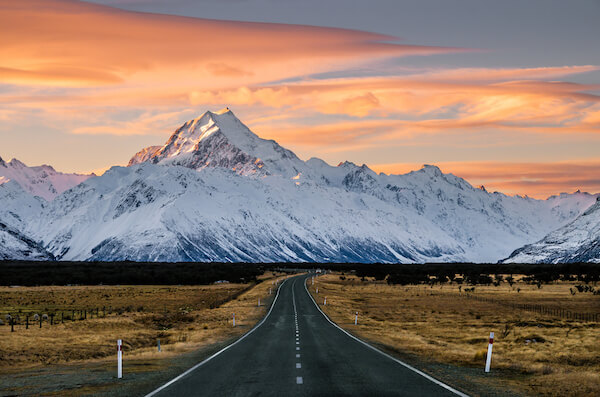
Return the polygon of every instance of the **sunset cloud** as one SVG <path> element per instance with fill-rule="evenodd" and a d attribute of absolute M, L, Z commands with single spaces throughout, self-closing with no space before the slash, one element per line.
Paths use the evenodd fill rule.
<path fill-rule="evenodd" d="M 20 150 L 27 155 L 54 155 L 60 161 L 70 158 L 64 147 L 105 145 L 116 149 L 96 155 L 94 162 L 80 166 L 81 158 L 71 160 L 70 170 L 103 169 L 113 163 L 126 163 L 131 153 L 151 144 L 162 144 L 169 134 L 182 123 L 208 110 L 228 106 L 260 136 L 278 141 L 305 158 L 318 155 L 333 163 L 347 159 L 360 163 L 380 163 L 378 169 L 405 170 L 419 168 L 418 158 L 441 159 L 442 168 L 492 189 L 540 197 L 564 190 L 597 190 L 597 161 L 577 162 L 579 152 L 592 157 L 591 149 L 600 143 L 600 85 L 585 76 L 598 76 L 600 67 L 586 58 L 581 64 L 499 67 L 491 60 L 486 67 L 464 67 L 473 59 L 477 65 L 486 64 L 484 50 L 403 43 L 398 37 L 356 30 L 286 24 L 226 21 L 127 11 L 77 0 L 0 0 L 0 129 L 4 150 Z M 23 136 L 41 143 L 39 150 L 31 147 Z M 431 56 L 411 63 L 408 56 Z M 569 145 L 578 152 L 572 155 L 561 149 Z M 513 162 L 516 150 L 526 162 Z M 52 163 L 46 157 L 38 163 Z"/>
<path fill-rule="evenodd" d="M 25 0 L 17 2 L 5 1 L 0 3 L 0 24 L 2 28 L 0 39 L 0 75 L 4 83 L 79 86 L 114 84 L 125 80 L 129 83 L 177 84 L 200 85 L 205 87 L 234 86 L 242 79 L 246 83 L 257 83 L 326 70 L 335 65 L 348 64 L 364 57 L 385 57 L 453 52 L 457 49 L 399 44 L 397 38 L 378 34 L 351 30 L 278 24 L 223 21 L 131 12 L 72 0 Z"/>

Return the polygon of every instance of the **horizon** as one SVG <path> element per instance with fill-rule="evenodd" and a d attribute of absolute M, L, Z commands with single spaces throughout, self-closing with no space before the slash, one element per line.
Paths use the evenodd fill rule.
<path fill-rule="evenodd" d="M 597 3 L 582 1 L 565 7 L 559 2 L 463 2 L 452 5 L 436 0 L 420 2 L 360 1 L 349 4 L 336 0 L 318 5 L 324 12 L 312 13 L 313 0 L 301 5 L 255 0 L 230 2 L 99 0 L 92 2 L 69 0 L 30 0 L 0 5 L 0 19 L 7 34 L 1 38 L 0 137 L 2 154 L 30 165 L 47 164 L 62 172 L 99 173 L 113 165 L 123 165 L 144 146 L 162 145 L 179 125 L 201 113 L 201 109 L 234 107 L 240 119 L 259 137 L 275 140 L 305 160 L 315 156 L 333 165 L 347 160 L 387 174 L 403 174 L 429 163 L 487 190 L 542 199 L 565 192 L 600 192 L 600 160 L 596 150 L 600 141 L 600 54 L 590 51 L 600 30 L 592 17 L 600 8 Z"/>

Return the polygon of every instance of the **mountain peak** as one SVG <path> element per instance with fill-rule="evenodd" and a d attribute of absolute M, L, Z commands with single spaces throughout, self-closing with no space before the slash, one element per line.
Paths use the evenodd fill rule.
<path fill-rule="evenodd" d="M 422 172 L 426 173 L 427 175 L 439 177 L 443 175 L 442 171 L 439 167 L 434 165 L 424 164 L 420 170 Z"/>
<path fill-rule="evenodd" d="M 19 160 L 15 158 L 14 158 L 10 160 L 8 164 L 14 168 L 25 168 L 27 167 L 24 163 Z"/>
<path fill-rule="evenodd" d="M 282 147 L 272 140 L 265 140 L 255 134 L 235 116 L 228 107 L 216 112 L 207 111 L 197 118 L 188 121 L 176 130 L 162 147 L 149 147 L 137 153 L 130 161 L 129 165 L 147 162 L 178 165 L 196 169 L 201 169 L 207 167 L 216 167 L 229 168 L 237 173 L 246 174 L 263 174 L 267 171 L 274 174 L 296 175 L 300 170 L 302 161 L 292 152 Z M 263 169 L 264 164 L 270 164 L 267 168 Z"/>

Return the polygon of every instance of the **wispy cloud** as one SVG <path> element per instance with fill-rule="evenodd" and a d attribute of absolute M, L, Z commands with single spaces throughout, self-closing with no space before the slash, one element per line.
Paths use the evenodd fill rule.
<path fill-rule="evenodd" d="M 327 70 L 333 65 L 345 64 L 367 57 L 418 55 L 459 51 L 457 49 L 403 44 L 399 44 L 397 38 L 378 34 L 352 30 L 278 24 L 223 21 L 131 12 L 77 1 L 61 0 L 24 0 L 16 2 L 5 1 L 0 4 L 0 24 L 4 33 L 0 36 L 0 70 L 3 81 L 16 84 L 40 84 L 74 86 L 117 84 L 123 81 L 137 84 L 152 83 L 156 86 L 183 83 L 207 87 L 234 86 L 242 79 L 248 84 Z"/>
<path fill-rule="evenodd" d="M 298 150 L 332 159 L 351 153 L 367 162 L 390 148 L 412 147 L 414 152 L 439 140 L 454 148 L 496 147 L 495 159 L 507 155 L 523 140 L 548 142 L 557 147 L 574 139 L 596 145 L 600 130 L 600 84 L 580 84 L 569 81 L 576 75 L 600 71 L 599 65 L 542 66 L 529 68 L 398 66 L 398 57 L 461 53 L 469 49 L 405 44 L 395 37 L 361 31 L 309 26 L 223 21 L 133 12 L 74 0 L 0 1 L 0 128 L 5 134 L 3 144 L 18 139 L 17 131 L 45 127 L 75 140 L 124 140 L 157 144 L 183 121 L 206 110 L 229 105 L 255 132 Z M 597 164 L 576 162 L 560 163 L 553 160 L 545 163 L 487 163 L 467 161 L 441 164 L 457 174 L 507 192 L 546 195 L 560 190 L 597 189 Z M 98 160 L 87 168 L 102 168 L 107 159 Z M 399 164 L 377 167 L 401 169 Z"/>

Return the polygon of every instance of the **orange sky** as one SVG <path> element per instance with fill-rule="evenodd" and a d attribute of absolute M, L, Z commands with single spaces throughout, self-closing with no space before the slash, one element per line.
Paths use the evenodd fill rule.
<path fill-rule="evenodd" d="M 140 13 L 70 0 L 0 0 L 0 119 L 1 157 L 16 157 L 30 164 L 50 163 L 60 170 L 82 172 L 124 163 L 142 146 L 162 143 L 179 124 L 207 110 L 228 106 L 260 136 L 275 139 L 304 158 L 318 156 L 333 164 L 346 159 L 386 172 L 406 172 L 428 162 L 491 190 L 541 197 L 577 189 L 600 192 L 600 160 L 597 154 L 600 134 L 600 84 L 576 82 L 578 76 L 600 71 L 598 65 L 474 66 L 448 67 L 441 59 L 463 55 L 486 57 L 484 49 L 409 44 L 395 37 L 353 30 L 267 23 L 235 22 Z M 402 58 L 432 59 L 430 66 L 403 66 Z"/>

